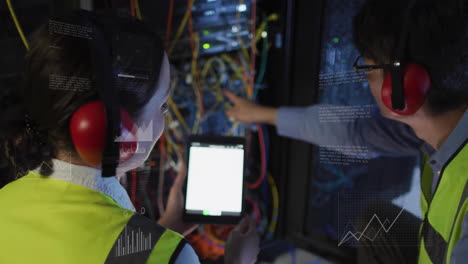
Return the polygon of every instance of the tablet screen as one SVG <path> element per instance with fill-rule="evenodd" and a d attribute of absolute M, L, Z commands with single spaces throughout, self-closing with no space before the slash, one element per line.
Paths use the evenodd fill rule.
<path fill-rule="evenodd" d="M 244 162 L 244 144 L 236 144 L 228 145 L 197 142 L 191 142 L 189 148 L 189 153 L 186 196 L 185 210 L 187 214 L 192 214 L 206 216 L 238 216 L 242 213 Z"/>

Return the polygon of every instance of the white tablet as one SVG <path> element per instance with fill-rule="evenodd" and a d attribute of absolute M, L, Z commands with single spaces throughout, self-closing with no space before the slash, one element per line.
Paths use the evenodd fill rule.
<path fill-rule="evenodd" d="M 222 224 L 236 224 L 240 221 L 244 208 L 243 196 L 244 192 L 245 145 L 245 139 L 236 137 L 191 136 L 189 140 L 187 154 L 187 176 L 185 192 L 184 219 L 186 222 L 203 223 L 207 224 L 211 223 Z"/>

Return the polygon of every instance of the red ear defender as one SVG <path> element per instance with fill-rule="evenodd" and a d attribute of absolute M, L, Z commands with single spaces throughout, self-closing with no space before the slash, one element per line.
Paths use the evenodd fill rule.
<path fill-rule="evenodd" d="M 382 86 L 381 94 L 383 103 L 393 112 L 402 115 L 409 115 L 413 114 L 424 104 L 431 85 L 430 77 L 427 71 L 421 66 L 415 63 L 407 63 L 403 70 L 403 81 L 405 104 L 405 108 L 402 110 L 393 109 L 391 96 L 392 94 L 392 79 L 390 71 L 387 72 Z"/>
<path fill-rule="evenodd" d="M 105 146 L 106 127 L 107 123 L 104 105 L 101 101 L 94 101 L 79 108 L 73 115 L 70 122 L 70 135 L 76 150 L 84 162 L 93 167 L 99 167 L 102 160 L 102 156 Z M 119 163 L 124 162 L 132 157 L 137 150 L 137 143 L 136 128 L 129 114 L 122 108 L 120 109 L 121 119 L 121 136 L 115 140 L 120 142 L 120 156 Z"/>

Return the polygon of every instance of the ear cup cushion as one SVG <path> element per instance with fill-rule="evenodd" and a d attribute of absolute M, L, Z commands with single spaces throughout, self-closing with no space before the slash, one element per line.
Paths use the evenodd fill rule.
<path fill-rule="evenodd" d="M 95 101 L 84 105 L 77 110 L 73 115 L 70 121 L 70 136 L 77 152 L 84 162 L 88 165 L 94 167 L 99 167 L 102 160 L 102 154 L 105 147 L 106 127 L 107 123 L 104 104 L 100 101 Z M 129 114 L 123 109 L 121 109 L 121 136 L 116 139 L 120 144 L 120 157 L 119 162 L 123 162 L 131 158 L 137 150 L 137 139 L 135 126 Z"/>
<path fill-rule="evenodd" d="M 407 63 L 403 70 L 403 75 L 405 103 L 405 108 L 402 110 L 396 110 L 392 108 L 392 102 L 391 98 L 392 92 L 392 84 L 391 71 L 387 72 L 382 87 L 381 96 L 384 104 L 393 112 L 402 115 L 410 115 L 418 111 L 425 101 L 431 85 L 430 77 L 427 71 L 421 66 L 415 63 Z"/>

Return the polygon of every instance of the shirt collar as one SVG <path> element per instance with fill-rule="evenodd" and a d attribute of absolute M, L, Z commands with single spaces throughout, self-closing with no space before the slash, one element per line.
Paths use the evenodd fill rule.
<path fill-rule="evenodd" d="M 69 182 L 103 193 L 109 196 L 121 206 L 126 209 L 133 211 L 136 211 L 129 197 L 127 192 L 120 183 L 116 177 L 101 177 L 101 170 L 94 168 L 72 164 L 58 159 L 52 159 L 54 172 L 49 177 Z M 39 173 L 39 168 L 34 170 L 34 172 Z"/>
<path fill-rule="evenodd" d="M 465 142 L 467 140 L 468 130 L 468 114 L 465 110 L 465 112 L 461 119 L 455 128 L 443 144 L 440 149 L 433 153 L 429 160 L 431 167 L 437 171 L 441 170 L 449 160 L 458 150 Z"/>

